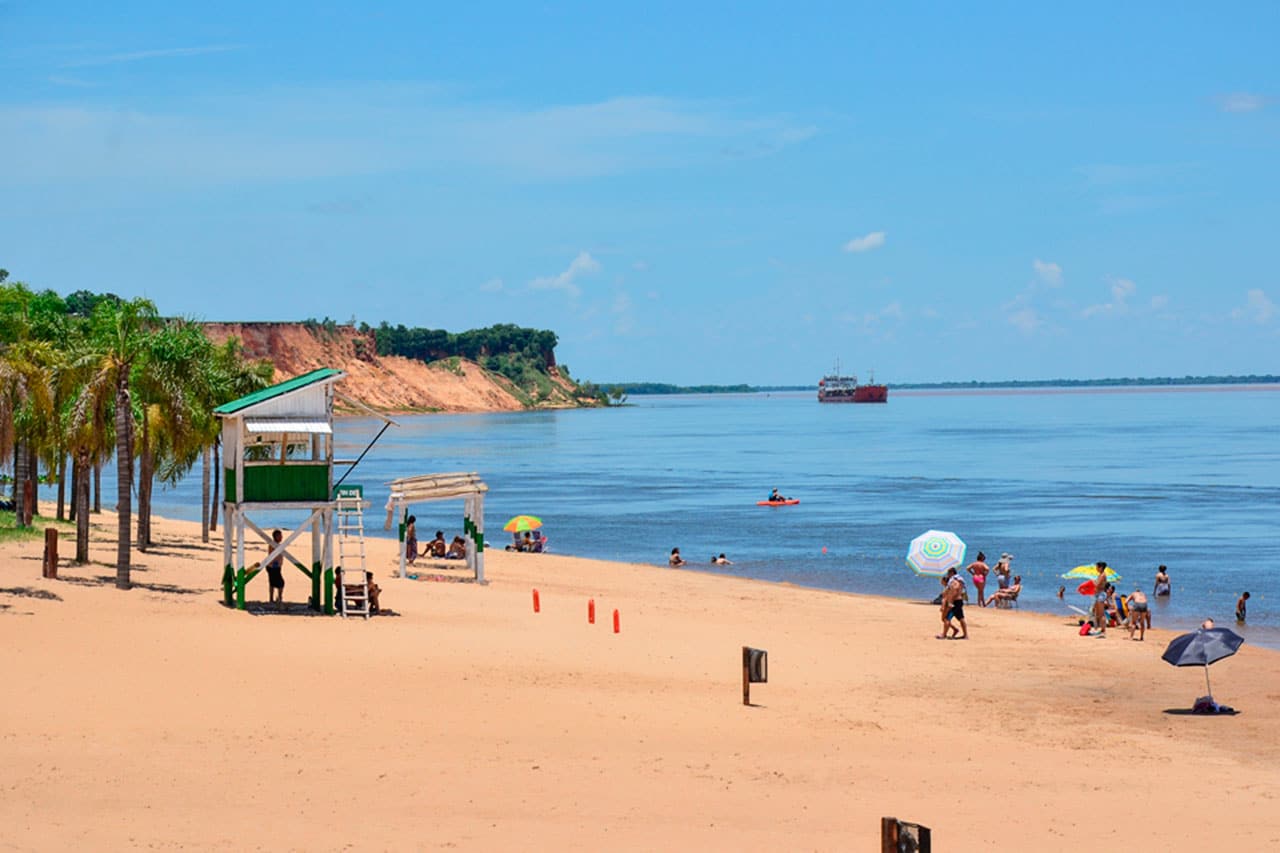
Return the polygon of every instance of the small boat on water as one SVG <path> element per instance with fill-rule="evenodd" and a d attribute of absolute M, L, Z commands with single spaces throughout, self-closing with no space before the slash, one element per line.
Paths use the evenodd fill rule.
<path fill-rule="evenodd" d="M 818 384 L 818 401 L 824 403 L 887 403 L 888 389 L 886 385 L 875 383 L 873 372 L 869 384 L 859 384 L 856 375 L 841 376 L 838 360 L 832 373 L 822 378 Z"/>

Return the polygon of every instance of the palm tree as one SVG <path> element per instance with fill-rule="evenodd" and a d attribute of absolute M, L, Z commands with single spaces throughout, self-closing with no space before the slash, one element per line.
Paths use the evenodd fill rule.
<path fill-rule="evenodd" d="M 144 353 L 148 337 L 159 324 L 156 308 L 150 300 L 138 298 L 130 301 L 113 302 L 104 300 L 95 306 L 91 320 L 92 348 L 96 357 L 94 374 L 89 384 L 104 389 L 109 384 L 114 392 L 114 410 L 117 477 L 117 524 L 118 532 L 116 578 L 116 586 L 121 589 L 131 589 L 131 528 L 134 419 L 133 402 L 133 373 Z"/>
<path fill-rule="evenodd" d="M 6 451 L 13 447 L 15 516 L 16 526 L 25 527 L 34 507 L 26 505 L 26 481 L 38 477 L 37 460 L 48 436 L 55 409 L 50 388 L 55 349 L 47 340 L 42 340 L 45 294 L 33 294 L 23 283 L 16 283 L 0 286 L 0 434 Z"/>
<path fill-rule="evenodd" d="M 138 494 L 138 546 L 142 551 L 151 545 L 151 498 L 157 465 L 164 466 L 167 481 L 176 482 L 194 462 L 200 446 L 201 402 L 213 396 L 211 389 L 214 384 L 213 358 L 214 348 L 199 326 L 184 320 L 176 320 L 165 324 L 148 338 L 134 376 L 142 417 L 137 451 L 139 463 Z"/>

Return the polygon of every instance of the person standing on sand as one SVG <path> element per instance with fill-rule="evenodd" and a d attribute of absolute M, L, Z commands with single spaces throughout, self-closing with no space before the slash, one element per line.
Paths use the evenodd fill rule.
<path fill-rule="evenodd" d="M 1012 553 L 1004 552 L 993 568 L 999 589 L 1003 590 L 1008 588 L 1010 583 L 1011 569 L 1010 563 L 1013 558 Z"/>
<path fill-rule="evenodd" d="M 977 591 L 977 600 L 980 607 L 986 607 L 986 602 L 984 590 L 989 568 L 985 561 L 985 554 L 980 551 L 977 556 L 976 560 L 965 568 L 972 576 L 974 585 Z"/>
<path fill-rule="evenodd" d="M 1171 592 L 1171 583 L 1166 566 L 1162 564 L 1158 566 L 1158 570 L 1155 578 L 1155 582 L 1152 594 L 1156 597 L 1170 596 Z"/>
<path fill-rule="evenodd" d="M 1147 597 L 1136 585 L 1134 591 L 1126 600 L 1129 617 L 1128 622 L 1128 629 L 1131 640 L 1135 631 L 1139 632 L 1138 640 L 1145 640 L 1145 629 L 1150 626 L 1150 612 Z"/>
<path fill-rule="evenodd" d="M 1096 562 L 1097 576 L 1094 581 L 1095 589 L 1093 612 L 1094 627 L 1098 632 L 1098 636 L 1105 636 L 1107 624 L 1107 566 L 1105 561 Z"/>
<path fill-rule="evenodd" d="M 405 552 L 408 565 L 412 566 L 418 556 L 418 542 L 416 534 L 416 516 L 410 515 L 407 520 L 405 531 Z"/>
<path fill-rule="evenodd" d="M 283 551 L 266 564 L 269 586 L 269 603 L 275 603 L 278 610 L 283 608 L 283 592 L 285 584 L 283 576 Z M 273 541 L 277 546 L 282 540 L 282 533 L 281 529 L 275 529 L 272 535 Z M 273 550 L 275 546 L 268 550 Z"/>

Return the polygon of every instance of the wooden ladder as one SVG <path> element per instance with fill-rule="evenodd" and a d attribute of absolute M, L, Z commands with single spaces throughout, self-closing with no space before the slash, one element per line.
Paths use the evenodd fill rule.
<path fill-rule="evenodd" d="M 348 496 L 340 495 L 337 500 L 336 520 L 339 543 L 339 564 L 337 570 L 337 582 L 340 614 L 345 618 L 351 616 L 362 616 L 367 620 L 370 615 L 370 605 L 363 522 L 363 496 Z"/>

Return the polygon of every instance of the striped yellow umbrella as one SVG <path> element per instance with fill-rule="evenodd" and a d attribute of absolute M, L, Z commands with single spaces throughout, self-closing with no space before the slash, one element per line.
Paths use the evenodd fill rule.
<path fill-rule="evenodd" d="M 1098 567 L 1094 564 L 1082 564 L 1061 575 L 1062 579 L 1096 580 L 1098 573 Z M 1107 581 L 1112 582 L 1122 579 L 1121 577 L 1115 570 L 1108 566 L 1105 570 Z"/>

